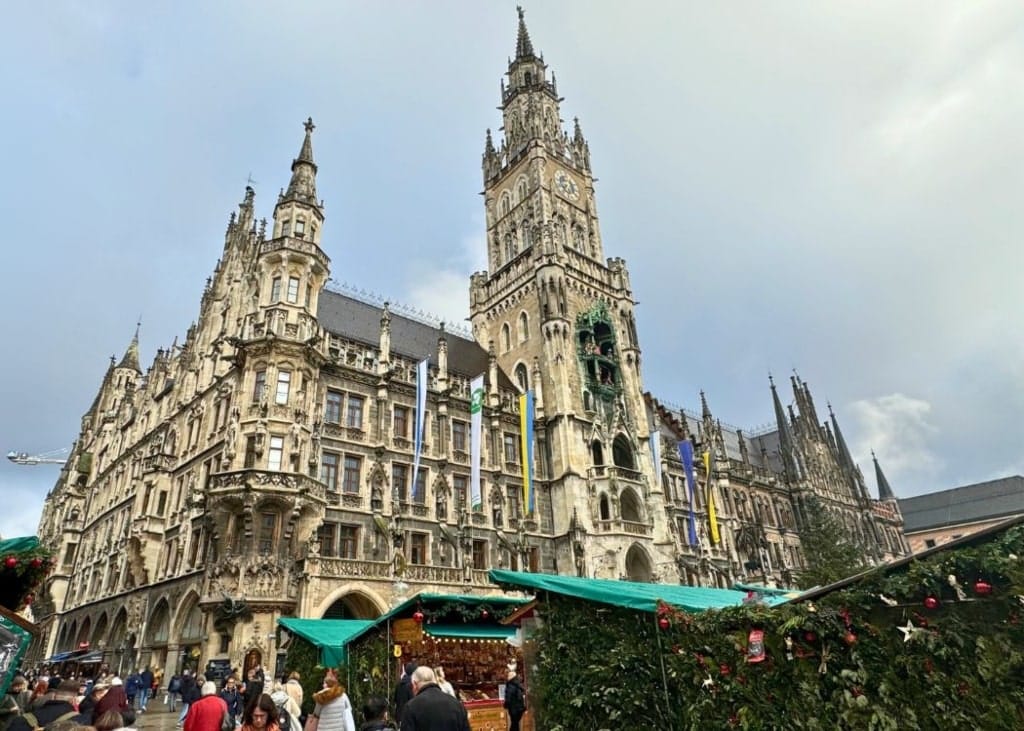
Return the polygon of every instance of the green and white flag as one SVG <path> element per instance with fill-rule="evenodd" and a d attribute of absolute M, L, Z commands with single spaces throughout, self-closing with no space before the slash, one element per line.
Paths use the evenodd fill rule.
<path fill-rule="evenodd" d="M 471 396 L 470 400 L 471 428 L 471 506 L 473 511 L 482 509 L 481 470 L 482 422 L 482 411 L 485 394 L 483 373 L 472 380 L 470 386 Z"/>

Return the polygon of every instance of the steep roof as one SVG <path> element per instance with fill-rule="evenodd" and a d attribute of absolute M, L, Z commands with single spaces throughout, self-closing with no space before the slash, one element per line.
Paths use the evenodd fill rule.
<path fill-rule="evenodd" d="M 363 343 L 374 348 L 379 347 L 380 323 L 384 308 L 326 288 L 320 295 L 317 316 L 321 325 L 333 334 Z M 429 356 L 431 366 L 437 366 L 437 344 L 442 333 L 441 328 L 391 312 L 391 350 L 398 354 L 417 361 Z M 488 370 L 488 352 L 475 341 L 446 331 L 449 371 L 468 377 L 474 377 Z M 505 388 L 512 388 L 512 381 L 499 369 L 499 385 Z"/>
<path fill-rule="evenodd" d="M 908 533 L 947 526 L 1001 518 L 1009 516 L 1024 514 L 1024 476 L 1018 475 L 898 500 L 905 523 L 904 531 Z"/>

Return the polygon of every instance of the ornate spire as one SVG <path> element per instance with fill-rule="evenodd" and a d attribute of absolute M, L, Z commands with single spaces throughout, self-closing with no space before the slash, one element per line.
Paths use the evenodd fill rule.
<path fill-rule="evenodd" d="M 137 327 L 133 337 L 122 358 L 116 367 L 123 369 L 130 369 L 140 374 L 142 373 L 139 363 L 139 352 L 138 348 L 139 340 L 139 330 L 141 323 L 137 323 Z"/>
<path fill-rule="evenodd" d="M 703 420 L 708 421 L 712 420 L 712 416 L 706 397 L 705 393 L 702 389 L 700 392 L 700 396 L 702 411 L 702 416 Z"/>
<path fill-rule="evenodd" d="M 516 59 L 533 58 L 535 54 L 532 44 L 525 22 L 524 11 L 521 6 L 517 6 L 517 11 L 519 19 L 516 52 Z"/>
<path fill-rule="evenodd" d="M 769 373 L 769 379 L 779 437 L 779 448 L 787 480 L 792 483 L 799 479 L 799 475 L 794 456 L 794 442 L 786 412 L 781 403 L 772 377 Z"/>
<path fill-rule="evenodd" d="M 890 500 L 895 502 L 896 498 L 892 489 L 880 466 L 873 449 L 871 453 L 874 465 L 879 495 L 879 499 L 885 501 Z"/>
<path fill-rule="evenodd" d="M 312 119 L 308 118 L 304 124 L 305 136 L 298 157 L 294 159 L 291 167 L 292 175 L 289 185 L 283 196 L 284 200 L 297 199 L 314 206 L 318 206 L 315 183 L 315 179 L 318 168 L 314 161 L 311 140 L 312 133 L 315 128 Z"/>

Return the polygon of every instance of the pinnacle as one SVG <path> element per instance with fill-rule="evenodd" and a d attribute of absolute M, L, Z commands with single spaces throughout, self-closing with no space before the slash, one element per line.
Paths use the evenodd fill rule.
<path fill-rule="evenodd" d="M 521 6 L 517 6 L 517 11 L 519 20 L 516 53 L 516 59 L 530 58 L 535 55 L 531 40 L 525 22 L 524 15 L 524 11 Z"/>

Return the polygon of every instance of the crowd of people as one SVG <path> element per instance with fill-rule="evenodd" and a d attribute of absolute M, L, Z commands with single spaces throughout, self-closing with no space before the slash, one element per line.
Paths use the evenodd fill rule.
<path fill-rule="evenodd" d="M 163 702 L 170 712 L 180 712 L 176 728 L 186 731 L 471 731 L 467 712 L 441 667 L 433 668 L 409 662 L 393 693 L 393 722 L 387 698 L 371 695 L 363 705 L 361 725 L 356 725 L 354 709 L 343 685 L 333 670 L 326 670 L 321 689 L 313 695 L 313 710 L 305 717 L 302 711 L 303 691 L 298 672 L 268 683 L 262 666 L 253 667 L 241 678 L 236 670 L 225 676 L 219 688 L 216 681 L 187 670 L 168 679 Z M 163 676 L 162 670 L 149 668 L 131 673 L 124 679 L 116 674 L 103 672 L 94 679 L 62 678 L 56 675 L 31 678 L 18 674 L 0 703 L 0 731 L 132 731 L 138 715 L 145 713 L 160 688 Z M 510 721 L 510 731 L 517 731 L 525 709 L 525 694 L 513 664 L 509 666 L 504 701 Z"/>

